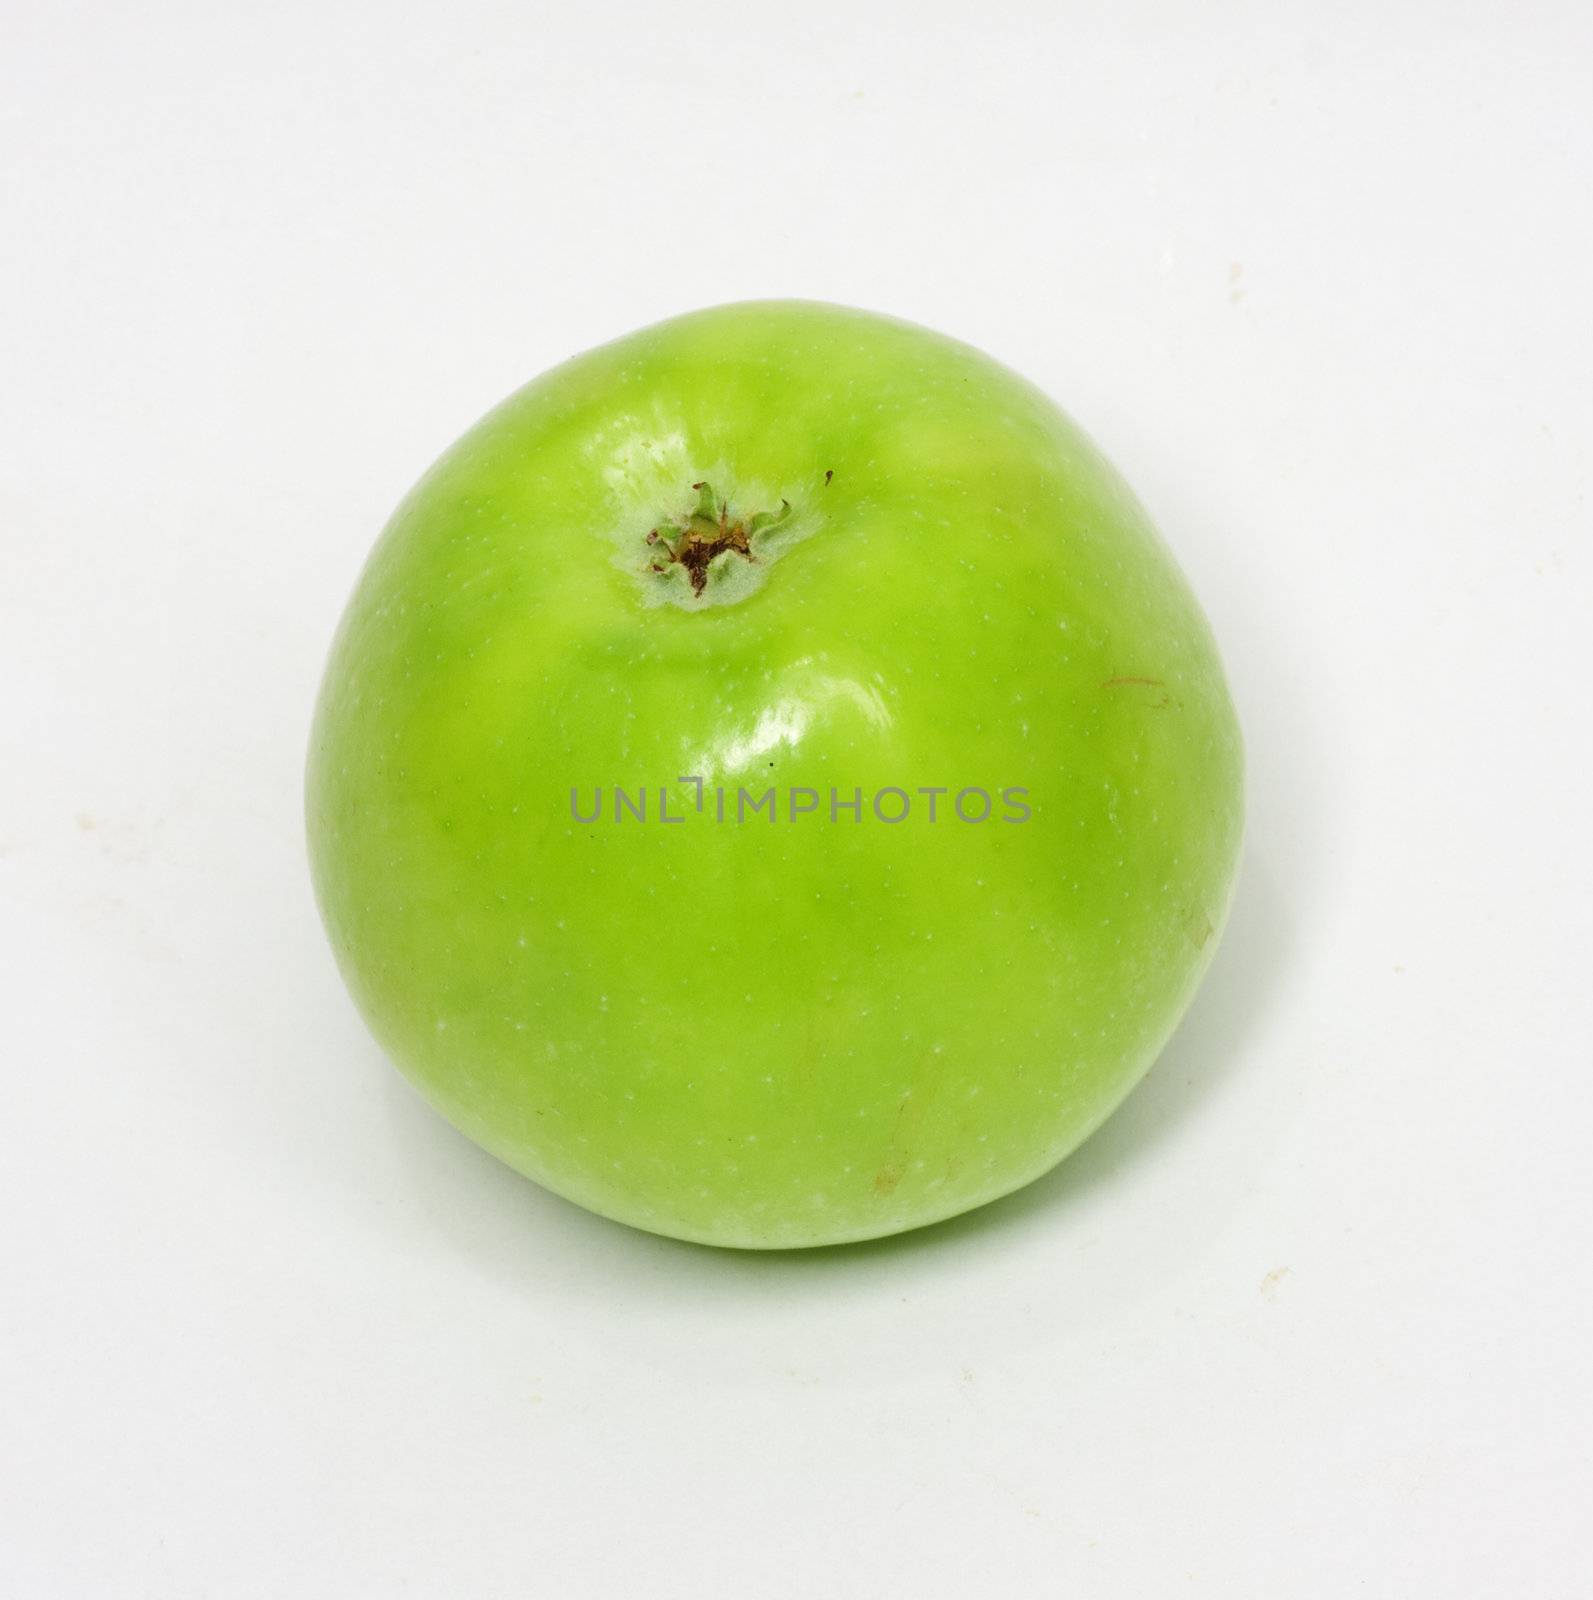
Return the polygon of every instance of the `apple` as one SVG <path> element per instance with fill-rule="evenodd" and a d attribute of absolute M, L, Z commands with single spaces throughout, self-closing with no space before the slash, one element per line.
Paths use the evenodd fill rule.
<path fill-rule="evenodd" d="M 1188 586 L 1133 495 L 1082 433 L 1040 392 L 975 349 L 898 320 L 820 303 L 736 304 L 675 318 L 567 361 L 506 400 L 446 453 L 399 507 L 370 558 L 337 633 L 315 717 L 307 774 L 308 841 L 317 896 L 342 975 L 381 1046 L 453 1124 L 522 1173 L 596 1213 L 681 1239 L 752 1248 L 812 1246 L 891 1234 L 977 1207 L 1042 1175 L 1106 1119 L 1163 1047 L 1210 960 L 1229 905 L 1242 826 L 1241 740 L 1213 639 Z"/>

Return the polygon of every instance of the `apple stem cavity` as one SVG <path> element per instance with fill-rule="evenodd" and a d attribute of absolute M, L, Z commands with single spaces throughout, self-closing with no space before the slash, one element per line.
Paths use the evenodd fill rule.
<path fill-rule="evenodd" d="M 650 530 L 643 541 L 651 548 L 650 571 L 667 577 L 670 568 L 677 565 L 685 571 L 693 594 L 700 597 L 708 587 L 711 564 L 721 555 L 734 554 L 749 562 L 757 561 L 752 542 L 760 535 L 783 524 L 793 511 L 789 501 L 782 498 L 779 511 L 761 511 L 746 520 L 732 516 L 728 502 L 717 495 L 707 481 L 691 484 L 698 499 L 686 517 L 677 522 L 665 522 Z"/>

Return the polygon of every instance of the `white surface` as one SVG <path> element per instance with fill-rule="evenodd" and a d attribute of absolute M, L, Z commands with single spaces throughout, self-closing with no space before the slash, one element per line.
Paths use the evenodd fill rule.
<path fill-rule="evenodd" d="M 1584 1596 L 1589 1591 L 1590 1003 L 1589 699 L 1593 25 L 1585 5 L 600 5 L 61 6 L 11 1 L 0 68 L 5 247 L 0 263 L 0 954 L 9 1018 L 0 1049 L 0 1594 L 23 1597 L 747 1597 Z M 432 456 L 501 395 L 564 355 L 687 306 L 790 292 L 892 310 L 979 343 L 1042 383 L 1094 433 L 1157 515 L 1215 621 L 1249 736 L 1252 831 L 1240 902 L 1207 991 L 1154 1075 L 1083 1154 L 1012 1202 L 905 1242 L 792 1259 L 717 1254 L 638 1235 L 575 1211 L 498 1168 L 423 1107 L 369 1043 L 333 972 L 302 865 L 298 787 L 308 711 L 335 618 L 384 516 Z"/>

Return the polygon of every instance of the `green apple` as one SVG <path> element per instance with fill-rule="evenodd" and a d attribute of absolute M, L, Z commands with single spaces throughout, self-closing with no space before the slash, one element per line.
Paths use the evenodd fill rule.
<path fill-rule="evenodd" d="M 1047 397 L 976 350 L 909 324 L 831 305 L 771 301 L 704 310 L 638 332 L 560 365 L 506 401 L 445 454 L 398 509 L 367 564 L 334 643 L 315 719 L 307 778 L 308 835 L 317 896 L 344 979 L 380 1044 L 449 1120 L 516 1169 L 591 1210 L 664 1235 L 739 1247 L 809 1246 L 892 1234 L 978 1206 L 1035 1179 L 1080 1143 L 1124 1097 L 1167 1040 L 1212 955 L 1229 901 L 1241 835 L 1241 741 L 1212 636 L 1185 581 L 1125 484 Z"/>

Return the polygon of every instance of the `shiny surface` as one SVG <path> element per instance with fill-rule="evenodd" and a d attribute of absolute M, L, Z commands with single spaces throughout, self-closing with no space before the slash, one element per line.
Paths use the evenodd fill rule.
<path fill-rule="evenodd" d="M 523 1172 L 590 1208 L 660 1233 L 741 1246 L 805 1245 L 891 1233 L 978 1205 L 1044 1172 L 1101 1121 L 1151 1062 L 1194 990 L 1225 916 L 1241 831 L 1240 742 L 1212 639 L 1177 569 L 1119 478 L 1048 399 L 974 350 L 908 325 L 828 306 L 768 302 L 684 316 L 579 357 L 522 390 L 461 439 L 403 503 L 370 560 L 335 643 L 312 736 L 307 812 L 316 890 L 340 965 L 365 1018 L 392 1057 L 458 1126 Z M 705 479 L 739 512 L 793 508 L 755 564 L 724 554 L 702 598 L 650 571 L 648 529 L 687 512 Z M 735 819 L 737 791 L 773 788 L 780 813 Z M 974 787 L 995 796 L 989 821 L 960 821 L 954 796 Z M 907 820 L 881 822 L 868 800 L 885 788 L 908 793 Z M 651 791 L 646 822 L 615 812 L 614 787 Z M 818 792 L 819 811 L 790 816 L 792 790 Z M 828 804 L 863 790 L 861 820 Z M 714 788 L 729 791 L 727 821 L 715 820 Z M 931 823 L 921 788 L 944 788 Z M 999 795 L 1025 790 L 1023 821 Z"/>

